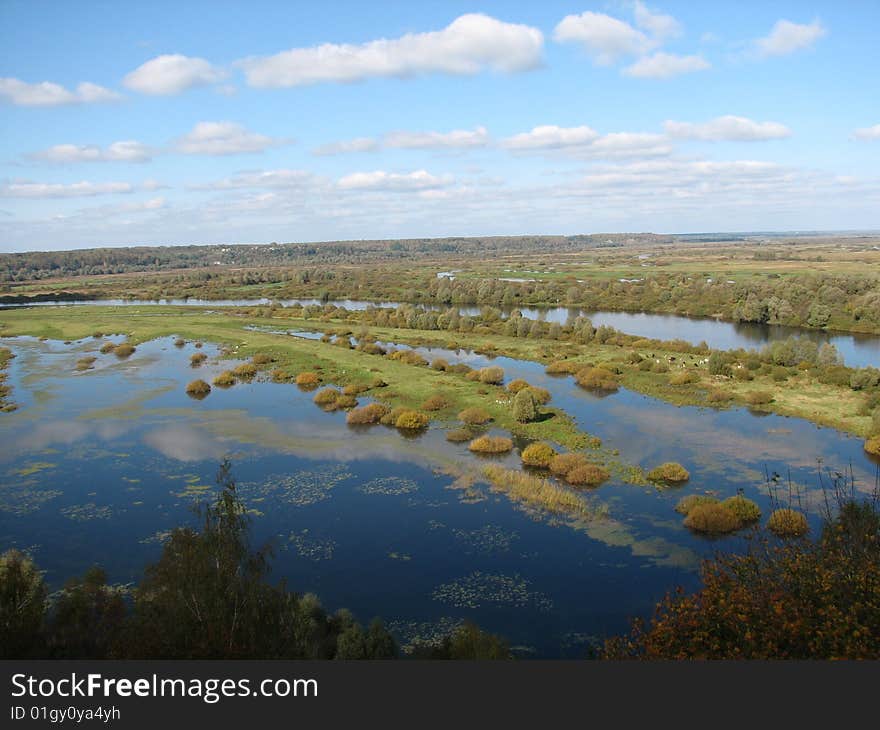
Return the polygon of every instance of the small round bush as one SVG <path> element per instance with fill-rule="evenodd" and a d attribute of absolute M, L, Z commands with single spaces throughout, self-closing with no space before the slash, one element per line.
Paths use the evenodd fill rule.
<path fill-rule="evenodd" d="M 551 460 L 549 466 L 552 473 L 557 476 L 564 477 L 569 473 L 575 469 L 590 464 L 584 455 L 575 453 L 564 453 L 555 455 Z"/>
<path fill-rule="evenodd" d="M 697 532 L 708 534 L 724 534 L 736 531 L 742 525 L 734 513 L 719 503 L 704 503 L 692 507 L 684 521 L 685 526 Z"/>
<path fill-rule="evenodd" d="M 334 388 L 328 387 L 318 391 L 313 398 L 313 402 L 321 406 L 325 406 L 334 405 L 342 393 Z"/>
<path fill-rule="evenodd" d="M 675 507 L 675 511 L 684 515 L 688 515 L 697 506 L 705 504 L 718 504 L 719 500 L 715 497 L 708 495 L 692 494 L 684 497 L 679 500 Z"/>
<path fill-rule="evenodd" d="M 486 423 L 491 420 L 491 416 L 486 410 L 476 407 L 465 409 L 458 414 L 458 419 L 468 425 L 481 425 Z"/>
<path fill-rule="evenodd" d="M 692 371 L 685 370 L 672 374 L 669 379 L 669 383 L 672 385 L 683 385 L 698 382 L 699 378 L 697 374 Z"/>
<path fill-rule="evenodd" d="M 257 374 L 257 369 L 252 363 L 243 363 L 235 367 L 232 371 L 236 378 L 247 380 L 252 378 Z"/>
<path fill-rule="evenodd" d="M 761 511 L 759 506 L 753 501 L 741 495 L 735 495 L 724 500 L 721 504 L 736 515 L 741 524 L 746 525 L 760 520 L 761 516 Z"/>
<path fill-rule="evenodd" d="M 395 426 L 397 419 L 404 413 L 409 411 L 409 409 L 402 407 L 395 407 L 379 419 L 381 424 L 389 426 Z"/>
<path fill-rule="evenodd" d="M 253 356 L 252 362 L 255 366 L 259 366 L 269 364 L 275 361 L 275 358 L 270 355 L 263 353 L 258 353 Z"/>
<path fill-rule="evenodd" d="M 498 454 L 509 452 L 513 447 L 513 443 L 510 438 L 493 436 L 482 436 L 471 441 L 468 447 L 470 451 L 478 453 Z"/>
<path fill-rule="evenodd" d="M 804 514 L 795 510 L 788 508 L 780 508 L 771 513 L 767 524 L 767 528 L 776 535 L 782 537 L 798 537 L 806 534 L 809 528 L 807 520 Z"/>
<path fill-rule="evenodd" d="M 200 352 L 192 354 L 190 358 L 190 363 L 192 367 L 197 367 L 207 360 L 207 354 Z"/>
<path fill-rule="evenodd" d="M 449 401 L 443 396 L 439 394 L 435 394 L 427 399 L 422 405 L 422 409 L 429 411 L 437 411 L 447 407 L 450 405 Z"/>
<path fill-rule="evenodd" d="M 559 454 L 553 447 L 546 443 L 542 442 L 537 442 L 531 444 L 524 449 L 521 454 L 522 461 L 525 465 L 542 468 L 549 468 L 551 461 Z"/>
<path fill-rule="evenodd" d="M 224 371 L 215 377 L 213 381 L 214 385 L 219 387 L 226 388 L 233 386 L 236 383 L 234 374 L 230 371 Z"/>
<path fill-rule="evenodd" d="M 354 396 L 342 393 L 335 399 L 334 407 L 339 410 L 348 410 L 356 407 L 358 402 Z"/>
<path fill-rule="evenodd" d="M 77 360 L 75 368 L 76 370 L 81 371 L 87 370 L 92 368 L 94 363 L 97 358 L 93 356 L 87 356 L 81 358 Z"/>
<path fill-rule="evenodd" d="M 522 390 L 531 387 L 529 383 L 523 379 L 516 379 L 507 384 L 507 389 L 510 393 L 515 394 L 519 393 Z"/>
<path fill-rule="evenodd" d="M 448 361 L 442 358 L 435 358 L 431 363 L 431 369 L 438 371 L 445 371 L 449 369 L 449 365 Z"/>
<path fill-rule="evenodd" d="M 302 372 L 297 375 L 295 379 L 295 384 L 304 390 L 308 390 L 316 388 L 320 383 L 320 377 L 314 372 Z"/>
<path fill-rule="evenodd" d="M 181 338 L 177 338 L 174 343 L 175 348 L 176 347 L 181 348 L 185 346 L 186 342 L 185 340 Z"/>
<path fill-rule="evenodd" d="M 751 405 L 762 405 L 770 403 L 774 400 L 772 393 L 765 391 L 752 391 L 746 395 L 746 402 Z"/>
<path fill-rule="evenodd" d="M 647 473 L 647 479 L 654 482 L 673 483 L 681 483 L 687 481 L 690 477 L 688 470 L 676 462 L 667 462 L 654 468 Z"/>
<path fill-rule="evenodd" d="M 377 403 L 373 403 L 362 407 L 355 408 L 349 412 L 346 418 L 346 422 L 351 425 L 364 425 L 377 424 L 390 410 L 387 406 Z"/>
<path fill-rule="evenodd" d="M 273 369 L 270 374 L 273 382 L 278 383 L 284 383 L 288 382 L 292 379 L 292 375 L 286 371 L 282 369 Z"/>
<path fill-rule="evenodd" d="M 121 343 L 123 344 L 116 345 L 113 349 L 114 354 L 120 358 L 126 358 L 135 352 L 136 348 L 132 345 L 128 343 Z"/>
<path fill-rule="evenodd" d="M 557 360 L 552 362 L 547 366 L 545 371 L 547 374 L 560 375 L 569 375 L 574 374 L 583 366 L 580 364 L 572 361 L 564 360 Z"/>
<path fill-rule="evenodd" d="M 394 424 L 396 428 L 409 431 L 415 431 L 423 429 L 427 427 L 430 420 L 428 416 L 418 411 L 412 410 L 406 410 L 398 416 Z"/>
<path fill-rule="evenodd" d="M 490 366 L 479 370 L 479 379 L 481 383 L 499 385 L 503 383 L 504 375 L 504 371 L 501 367 L 495 366 Z"/>
<path fill-rule="evenodd" d="M 550 402 L 552 397 L 550 391 L 542 387 L 530 386 L 529 391 L 539 405 L 544 405 Z"/>
<path fill-rule="evenodd" d="M 460 443 L 471 440 L 473 436 L 472 432 L 465 428 L 456 428 L 446 432 L 446 440 L 452 443 Z"/>
<path fill-rule="evenodd" d="M 103 354 L 107 354 L 114 351 L 116 346 L 112 341 L 108 341 L 101 346 L 100 351 Z"/>
<path fill-rule="evenodd" d="M 613 373 L 605 368 L 599 367 L 587 367 L 577 373 L 575 377 L 578 384 L 582 387 L 587 389 L 607 391 L 614 391 L 618 389 L 618 384 Z"/>
<path fill-rule="evenodd" d="M 864 444 L 864 451 L 872 455 L 876 456 L 880 456 L 880 435 L 877 435 L 866 440 Z"/>
<path fill-rule="evenodd" d="M 565 476 L 565 480 L 572 485 L 583 486 L 597 486 L 609 478 L 610 474 L 606 469 L 594 464 L 588 463 L 577 467 L 569 471 Z"/>
<path fill-rule="evenodd" d="M 186 393 L 191 396 L 197 398 L 202 398 L 208 395 L 211 391 L 211 386 L 203 380 L 198 379 L 189 383 L 186 387 Z"/>
<path fill-rule="evenodd" d="M 343 394 L 352 396 L 356 396 L 370 389 L 369 385 L 363 384 L 347 384 L 343 389 Z"/>

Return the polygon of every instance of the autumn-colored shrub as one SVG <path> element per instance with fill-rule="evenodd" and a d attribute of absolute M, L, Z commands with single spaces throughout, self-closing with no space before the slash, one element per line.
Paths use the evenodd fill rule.
<path fill-rule="evenodd" d="M 513 443 L 511 439 L 505 437 L 491 436 L 481 436 L 471 441 L 468 447 L 470 451 L 478 453 L 498 454 L 509 452 L 513 447 Z"/>
<path fill-rule="evenodd" d="M 572 471 L 577 468 L 588 465 L 589 462 L 583 454 L 573 453 L 556 454 L 551 460 L 549 466 L 552 474 L 564 478 Z"/>
<path fill-rule="evenodd" d="M 103 354 L 107 354 L 114 351 L 116 346 L 112 341 L 107 341 L 101 346 L 100 351 Z"/>
<path fill-rule="evenodd" d="M 355 408 L 347 413 L 346 422 L 351 425 L 359 425 L 376 424 L 380 422 L 383 417 L 391 410 L 383 404 L 376 403 L 372 403 L 365 406 Z"/>
<path fill-rule="evenodd" d="M 397 419 L 403 414 L 411 410 L 403 407 L 395 407 L 380 418 L 380 423 L 389 426 L 395 426 Z"/>
<path fill-rule="evenodd" d="M 342 391 L 344 395 L 356 396 L 360 394 L 369 390 L 370 386 L 366 384 L 352 383 L 345 386 Z"/>
<path fill-rule="evenodd" d="M 458 419 L 468 425 L 481 425 L 491 421 L 491 415 L 484 409 L 478 407 L 466 408 L 458 414 Z"/>
<path fill-rule="evenodd" d="M 174 343 L 175 348 L 176 347 L 181 348 L 185 346 L 186 342 L 185 340 L 181 338 L 177 338 Z"/>
<path fill-rule="evenodd" d="M 430 419 L 426 414 L 413 410 L 406 410 L 398 416 L 394 424 L 396 428 L 409 431 L 415 431 L 423 429 L 428 426 Z"/>
<path fill-rule="evenodd" d="M 321 383 L 320 378 L 316 372 L 301 372 L 295 377 L 295 384 L 304 390 L 308 390 L 316 388 Z"/>
<path fill-rule="evenodd" d="M 529 391 L 533 396 L 536 402 L 540 405 L 544 405 L 549 403 L 552 397 L 550 391 L 544 388 L 535 386 L 530 386 Z"/>
<path fill-rule="evenodd" d="M 565 476 L 565 481 L 572 485 L 581 486 L 597 486 L 609 478 L 610 475 L 608 471 L 602 467 L 591 463 L 587 463 L 576 467 L 568 472 Z"/>
<path fill-rule="evenodd" d="M 490 366 L 479 370 L 479 379 L 481 383 L 499 385 L 503 383 L 504 375 L 504 371 L 501 367 L 495 366 Z"/>
<path fill-rule="evenodd" d="M 526 447 L 521 454 L 521 458 L 523 463 L 529 466 L 544 468 L 549 468 L 551 462 L 556 455 L 557 457 L 557 452 L 553 447 L 546 443 L 540 442 L 535 442 Z"/>
<path fill-rule="evenodd" d="M 875 456 L 880 456 L 880 435 L 869 438 L 865 441 L 864 446 L 864 451 Z"/>
<path fill-rule="evenodd" d="M 416 366 L 424 366 L 428 364 L 426 359 L 416 351 L 403 349 L 404 350 L 398 350 L 387 355 L 388 358 L 397 361 Z"/>
<path fill-rule="evenodd" d="M 198 367 L 207 360 L 207 355 L 202 352 L 191 354 L 190 359 L 190 363 L 192 367 Z"/>
<path fill-rule="evenodd" d="M 75 367 L 76 370 L 81 371 L 87 370 L 92 368 L 94 363 L 98 359 L 94 356 L 85 356 L 77 360 Z"/>
<path fill-rule="evenodd" d="M 221 373 L 214 378 L 213 383 L 217 387 L 227 388 L 232 386 L 236 383 L 234 374 L 228 370 Z"/>
<path fill-rule="evenodd" d="M 720 502 L 716 497 L 708 495 L 692 494 L 684 497 L 679 500 L 675 507 L 675 511 L 686 516 L 697 506 L 707 504 L 716 504 Z"/>
<path fill-rule="evenodd" d="M 198 379 L 189 383 L 186 387 L 186 393 L 192 397 L 201 398 L 209 394 L 211 390 L 211 386 L 203 380 Z"/>
<path fill-rule="evenodd" d="M 136 347 L 128 343 L 122 343 L 113 347 L 113 351 L 116 356 L 120 358 L 127 358 L 136 351 Z"/>
<path fill-rule="evenodd" d="M 447 407 L 451 404 L 450 403 L 447 398 L 440 394 L 436 394 L 429 397 L 422 405 L 422 410 L 433 411 L 437 411 Z"/>
<path fill-rule="evenodd" d="M 666 462 L 650 470 L 646 475 L 648 480 L 654 482 L 668 483 L 669 484 L 681 483 L 688 480 L 690 475 L 687 469 L 676 462 Z"/>
<path fill-rule="evenodd" d="M 768 520 L 767 528 L 779 537 L 799 537 L 804 535 L 809 531 L 809 526 L 805 515 L 798 511 L 788 508 L 780 508 L 772 512 Z"/>
<path fill-rule="evenodd" d="M 774 399 L 772 393 L 765 391 L 752 391 L 747 394 L 745 398 L 746 402 L 751 405 L 761 405 L 771 403 Z"/>
<path fill-rule="evenodd" d="M 614 391 L 618 389 L 618 383 L 614 374 L 605 368 L 599 367 L 587 367 L 577 372 L 575 378 L 578 385 L 584 388 L 589 389 L 605 391 Z"/>
<path fill-rule="evenodd" d="M 552 362 L 546 367 L 545 371 L 547 374 L 560 375 L 566 374 L 567 375 L 575 374 L 579 369 L 583 367 L 583 363 L 577 363 L 573 361 L 565 360 L 557 360 Z"/>
<path fill-rule="evenodd" d="M 741 495 L 735 495 L 724 500 L 721 504 L 726 508 L 734 513 L 742 525 L 744 525 L 756 522 L 761 519 L 761 511 L 759 506 L 753 501 Z"/>
<path fill-rule="evenodd" d="M 449 369 L 449 365 L 448 361 L 442 358 L 435 358 L 431 363 L 431 369 L 438 371 L 445 371 Z"/>
<path fill-rule="evenodd" d="M 255 366 L 259 366 L 274 363 L 276 359 L 272 356 L 264 353 L 256 353 L 252 358 L 252 362 Z"/>
<path fill-rule="evenodd" d="M 358 403 L 357 399 L 353 396 L 342 393 L 337 398 L 334 404 L 336 410 L 348 410 L 356 407 Z"/>
<path fill-rule="evenodd" d="M 672 374 L 669 378 L 669 383 L 672 385 L 682 385 L 695 383 L 699 381 L 699 376 L 694 371 L 684 370 Z"/>
<path fill-rule="evenodd" d="M 321 406 L 327 406 L 334 405 L 341 396 L 341 392 L 336 389 L 331 387 L 327 387 L 318 391 L 313 398 L 313 402 Z"/>
<path fill-rule="evenodd" d="M 522 390 L 531 387 L 529 383 L 523 379 L 516 379 L 507 384 L 507 390 L 513 394 L 517 394 Z"/>
<path fill-rule="evenodd" d="M 288 372 L 282 369 L 275 369 L 271 371 L 270 376 L 273 382 L 278 383 L 285 383 L 290 381 L 293 376 Z"/>
<path fill-rule="evenodd" d="M 250 362 L 240 364 L 234 368 L 232 372 L 236 378 L 243 380 L 251 380 L 257 373 L 257 368 Z"/>
<path fill-rule="evenodd" d="M 724 534 L 732 532 L 740 528 L 741 524 L 735 513 L 720 503 L 704 503 L 693 506 L 688 513 L 684 521 L 685 526 L 697 532 L 709 534 Z"/>

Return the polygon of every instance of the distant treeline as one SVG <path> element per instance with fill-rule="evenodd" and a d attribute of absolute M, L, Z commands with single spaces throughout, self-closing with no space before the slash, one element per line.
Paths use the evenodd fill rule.
<path fill-rule="evenodd" d="M 651 234 L 595 234 L 567 236 L 500 236 L 494 237 L 344 241 L 313 243 L 230 244 L 226 245 L 105 248 L 52 252 L 31 252 L 0 255 L 0 282 L 18 282 L 50 278 L 163 271 L 216 266 L 251 267 L 390 261 L 449 255 L 479 255 L 548 252 L 574 252 L 585 248 L 629 242 L 652 243 L 671 243 L 674 237 Z"/>

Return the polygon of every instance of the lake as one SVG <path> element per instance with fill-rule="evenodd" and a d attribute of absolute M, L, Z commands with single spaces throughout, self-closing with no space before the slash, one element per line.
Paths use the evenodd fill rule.
<path fill-rule="evenodd" d="M 602 397 L 579 389 L 570 377 L 547 376 L 538 364 L 501 357 L 492 359 L 467 351 L 415 348 L 426 355 L 480 367 L 490 363 L 504 367 L 507 381 L 520 376 L 551 391 L 554 401 L 629 463 L 650 467 L 667 460 L 678 460 L 692 472 L 688 485 L 672 489 L 636 486 L 614 478 L 589 493 L 591 501 L 608 506 L 609 518 L 577 528 L 527 509 L 467 478 L 487 460 L 446 441 L 440 424 L 407 439 L 389 427 L 349 428 L 344 413 L 321 411 L 308 394 L 289 384 L 254 382 L 214 391 L 202 401 L 190 399 L 183 389 L 195 376 L 209 380 L 232 365 L 206 343 L 208 362 L 195 373 L 188 363 L 194 347 L 175 348 L 172 337 L 145 343 L 127 360 L 96 353 L 100 342 L 91 338 L 66 344 L 29 338 L 0 339 L 16 353 L 8 378 L 20 410 L 0 417 L 0 547 L 31 550 L 53 588 L 97 561 L 115 584 L 137 583 L 147 562 L 157 559 L 167 530 L 193 521 L 192 504 L 209 495 L 220 459 L 228 455 L 252 518 L 256 542 L 272 541 L 276 549 L 274 577 L 285 577 L 293 590 L 317 593 L 329 609 L 348 607 L 363 621 L 381 615 L 403 645 L 432 638 L 466 617 L 508 638 L 520 656 L 579 657 L 601 636 L 626 630 L 629 616 L 648 616 L 656 600 L 676 585 L 696 588 L 698 562 L 719 548 L 742 549 L 744 535 L 709 540 L 687 531 L 673 507 L 681 495 L 709 491 L 723 498 L 742 490 L 768 514 L 773 502 L 763 485 L 765 469 L 793 477 L 815 530 L 822 506 L 815 466 L 852 467 L 860 488 L 872 487 L 876 464 L 863 452 L 861 440 L 796 419 L 754 414 L 746 409 L 715 410 L 673 406 L 626 390 Z M 75 362 L 86 353 L 98 356 L 94 370 L 75 372 Z M 515 469 L 520 461 L 515 453 L 491 459 Z"/>

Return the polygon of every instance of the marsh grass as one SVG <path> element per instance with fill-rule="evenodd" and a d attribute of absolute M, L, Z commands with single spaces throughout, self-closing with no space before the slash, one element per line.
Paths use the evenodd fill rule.
<path fill-rule="evenodd" d="M 521 471 L 508 469 L 496 464 L 491 464 L 483 467 L 483 473 L 494 489 L 508 495 L 511 499 L 556 515 L 562 515 L 577 519 L 591 519 L 597 516 L 583 497 L 546 479 L 534 476 Z"/>
<path fill-rule="evenodd" d="M 203 380 L 199 379 L 190 382 L 186 387 L 186 394 L 196 399 L 202 399 L 208 395 L 211 391 L 211 386 Z"/>
<path fill-rule="evenodd" d="M 717 535 L 731 533 L 741 528 L 742 524 L 735 513 L 720 503 L 699 503 L 690 509 L 684 521 L 684 525 L 690 529 L 700 533 Z"/>
<path fill-rule="evenodd" d="M 207 355 L 202 352 L 191 354 L 190 359 L 190 363 L 191 367 L 198 367 L 202 365 L 207 359 Z"/>
<path fill-rule="evenodd" d="M 245 381 L 253 379 L 257 373 L 257 367 L 251 363 L 242 363 L 234 368 L 232 371 L 233 375 L 238 379 L 245 380 Z"/>
<path fill-rule="evenodd" d="M 686 516 L 697 506 L 707 504 L 719 504 L 718 498 L 708 495 L 692 494 L 684 497 L 679 500 L 675 507 L 675 511 Z"/>
<path fill-rule="evenodd" d="M 492 418 L 488 411 L 482 408 L 476 407 L 473 407 L 462 410 L 458 415 L 459 420 L 468 425 L 482 425 L 492 420 Z"/>
<path fill-rule="evenodd" d="M 772 532 L 779 537 L 800 537 L 806 535 L 809 530 L 809 526 L 806 517 L 802 512 L 789 508 L 780 508 L 773 511 L 770 516 L 767 523 L 767 528 Z"/>
<path fill-rule="evenodd" d="M 234 374 L 230 371 L 227 370 L 217 375 L 213 380 L 213 385 L 223 388 L 228 388 L 234 385 L 236 381 Z"/>
<path fill-rule="evenodd" d="M 680 464 L 676 462 L 666 462 L 650 470 L 646 476 L 648 480 L 656 483 L 672 485 L 683 483 L 689 479 L 690 473 Z"/>
<path fill-rule="evenodd" d="M 446 440 L 452 443 L 462 443 L 470 440 L 475 437 L 473 433 L 470 429 L 464 428 L 457 428 L 446 431 Z"/>
<path fill-rule="evenodd" d="M 352 425 L 367 425 L 378 424 L 384 416 L 390 412 L 389 408 L 383 404 L 377 403 L 373 403 L 362 407 L 355 408 L 348 413 L 346 419 L 347 424 Z"/>

